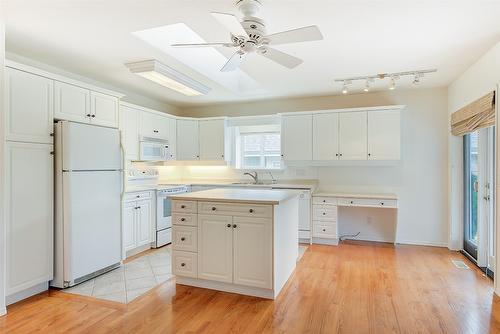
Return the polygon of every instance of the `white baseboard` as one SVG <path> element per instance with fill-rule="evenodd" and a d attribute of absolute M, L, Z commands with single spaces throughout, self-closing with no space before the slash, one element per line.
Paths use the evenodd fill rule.
<path fill-rule="evenodd" d="M 1 309 L 0 307 L 0 316 L 3 316 L 7 314 L 7 310 L 6 307 L 2 307 Z"/>
<path fill-rule="evenodd" d="M 442 247 L 448 248 L 448 243 L 446 242 L 433 242 L 423 241 L 403 240 L 397 240 L 396 243 L 399 244 L 416 245 L 423 246 Z"/>
<path fill-rule="evenodd" d="M 30 297 L 37 294 L 48 290 L 49 287 L 48 282 L 43 282 L 32 287 L 13 294 L 6 296 L 6 305 L 10 305 L 22 300 Z"/>
<path fill-rule="evenodd" d="M 312 241 L 312 243 L 315 244 L 330 245 L 334 245 L 334 246 L 338 245 L 339 241 L 339 239 L 335 239 L 319 238 L 314 238 L 313 236 Z"/>
<path fill-rule="evenodd" d="M 185 277 L 180 276 L 176 276 L 176 283 L 178 284 L 191 286 L 221 291 L 246 295 L 264 298 L 269 299 L 274 299 L 274 290 L 252 287 L 243 286 L 234 284 L 212 281 L 208 280 Z"/>

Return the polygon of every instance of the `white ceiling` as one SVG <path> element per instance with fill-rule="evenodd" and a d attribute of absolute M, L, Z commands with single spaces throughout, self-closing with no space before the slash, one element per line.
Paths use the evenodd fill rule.
<path fill-rule="evenodd" d="M 7 51 L 15 53 L 168 103 L 178 106 L 222 102 L 292 96 L 339 94 L 342 86 L 333 83 L 333 79 L 352 76 L 369 75 L 378 73 L 437 68 L 438 72 L 425 77 L 421 87 L 446 86 L 500 39 L 500 0 L 451 1 L 427 0 L 263 0 L 264 7 L 259 16 L 266 20 L 268 33 L 276 32 L 316 24 L 326 38 L 322 41 L 275 47 L 305 60 L 304 64 L 291 71 L 258 56 L 248 57 L 241 69 L 262 86 L 263 93 L 250 96 L 237 94 L 212 81 L 176 59 L 133 36 L 132 32 L 181 22 L 186 24 L 206 41 L 226 41 L 229 34 L 209 15 L 210 11 L 228 12 L 240 15 L 230 0 L 4 0 L 5 7 Z M 130 73 L 123 63 L 155 58 L 189 75 L 213 89 L 207 96 L 188 97 L 169 90 Z M 398 87 L 411 86 L 411 80 L 399 80 Z M 220 49 L 221 53 L 229 57 L 232 50 Z"/>

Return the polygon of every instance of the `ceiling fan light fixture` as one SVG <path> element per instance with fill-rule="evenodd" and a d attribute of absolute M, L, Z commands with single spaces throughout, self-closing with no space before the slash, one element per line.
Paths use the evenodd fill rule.
<path fill-rule="evenodd" d="M 203 84 L 172 68 L 159 62 L 159 61 L 153 59 L 144 61 L 130 63 L 124 64 L 131 72 L 156 83 L 173 90 L 188 96 L 197 96 L 206 94 L 212 89 Z"/>

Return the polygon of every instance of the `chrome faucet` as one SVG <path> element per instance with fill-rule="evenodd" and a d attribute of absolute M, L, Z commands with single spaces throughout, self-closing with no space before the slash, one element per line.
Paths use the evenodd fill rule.
<path fill-rule="evenodd" d="M 254 174 L 247 172 L 242 175 L 248 175 L 253 178 L 255 184 L 258 184 L 258 174 L 255 170 L 253 173 Z"/>

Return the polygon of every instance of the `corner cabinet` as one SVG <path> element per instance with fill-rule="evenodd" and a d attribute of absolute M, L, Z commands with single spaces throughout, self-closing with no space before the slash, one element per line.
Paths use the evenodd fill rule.
<path fill-rule="evenodd" d="M 281 147 L 283 160 L 294 161 L 303 161 L 312 160 L 312 136 L 313 132 L 312 123 L 312 114 L 307 114 L 303 115 L 283 115 L 281 118 Z"/>

